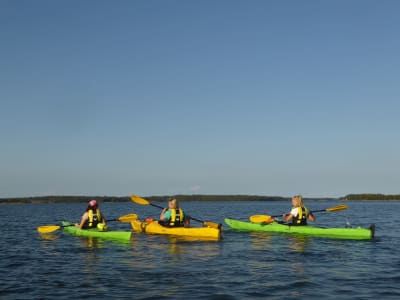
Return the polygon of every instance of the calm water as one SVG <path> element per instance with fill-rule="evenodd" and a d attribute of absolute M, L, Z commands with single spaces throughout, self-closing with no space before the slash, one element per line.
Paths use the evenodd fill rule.
<path fill-rule="evenodd" d="M 372 222 L 376 224 L 376 239 L 371 241 L 354 241 L 319 238 L 302 238 L 277 234 L 260 234 L 230 231 L 225 225 L 222 242 L 194 241 L 190 242 L 169 237 L 134 234 L 131 242 L 123 243 L 64 235 L 61 230 L 43 238 L 35 231 L 38 225 L 58 224 L 63 219 L 77 221 L 84 208 L 84 204 L 0 205 L 0 222 L 2 230 L 0 242 L 0 299 L 300 299 L 377 299 L 400 299 L 400 238 L 397 213 L 400 209 L 400 202 L 348 202 L 349 210 L 330 213 L 317 213 L 317 225 L 343 227 L 347 225 L 368 227 Z M 253 214 L 279 214 L 289 209 L 289 202 L 227 202 L 213 203 L 187 202 L 182 204 L 183 208 L 195 217 L 221 223 L 225 217 L 244 219 Z M 142 216 L 158 217 L 159 212 L 157 208 L 126 203 L 105 203 L 101 208 L 109 219 L 134 212 Z M 322 209 L 340 204 L 336 202 L 307 202 L 308 207 L 312 210 Z M 113 222 L 108 224 L 110 229 L 130 229 L 129 224 Z"/>

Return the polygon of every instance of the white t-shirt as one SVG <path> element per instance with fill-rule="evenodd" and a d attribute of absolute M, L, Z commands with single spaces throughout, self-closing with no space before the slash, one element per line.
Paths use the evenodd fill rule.
<path fill-rule="evenodd" d="M 294 209 L 293 207 L 290 213 L 292 215 L 296 217 L 297 217 L 298 213 L 298 210 L 302 208 L 299 207 L 295 207 Z"/>

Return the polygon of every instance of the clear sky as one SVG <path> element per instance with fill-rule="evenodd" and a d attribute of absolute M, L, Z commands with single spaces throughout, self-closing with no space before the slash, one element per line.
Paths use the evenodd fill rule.
<path fill-rule="evenodd" d="M 124 1 L 73 0 L 69 1 L 0 0 L 0 198 L 51 195 L 91 195 L 124 196 L 134 193 L 142 196 L 184 194 L 237 194 L 290 196 L 299 193 L 307 197 L 337 197 L 352 193 L 373 193 L 400 194 L 400 17 L 400 1 L 357 0 L 315 1 L 280 0 L 272 1 L 221 0 L 181 1 L 168 0 Z"/>

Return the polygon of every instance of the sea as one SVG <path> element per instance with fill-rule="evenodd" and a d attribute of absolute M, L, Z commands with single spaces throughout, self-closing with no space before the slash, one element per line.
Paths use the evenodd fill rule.
<path fill-rule="evenodd" d="M 288 235 L 277 233 L 256 233 L 231 230 L 223 221 L 226 217 L 244 220 L 255 214 L 279 215 L 290 210 L 290 201 L 261 201 L 181 202 L 181 207 L 189 214 L 198 219 L 223 224 L 223 239 L 219 241 L 188 240 L 170 236 L 133 233 L 131 241 L 121 242 L 68 235 L 61 229 L 46 235 L 37 233 L 37 227 L 44 225 L 60 225 L 61 220 L 78 221 L 85 208 L 85 204 L 0 204 L 0 300 L 25 299 L 246 299 L 400 299 L 400 234 L 398 225 L 400 201 L 312 201 L 305 203 L 310 210 L 319 210 L 343 204 L 348 205 L 348 210 L 316 213 L 316 225 L 323 227 L 368 227 L 372 224 L 376 225 L 375 239 L 362 241 Z M 141 218 L 158 218 L 160 210 L 156 207 L 128 202 L 100 203 L 103 212 L 109 220 L 126 214 L 135 213 Z M 131 231 L 129 223 L 109 222 L 109 229 Z M 192 226 L 201 225 L 192 220 Z"/>

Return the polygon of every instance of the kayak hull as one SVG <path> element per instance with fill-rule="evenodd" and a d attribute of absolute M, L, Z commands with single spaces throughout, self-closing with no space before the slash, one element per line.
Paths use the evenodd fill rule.
<path fill-rule="evenodd" d="M 159 224 L 157 220 L 145 221 L 135 220 L 130 223 L 134 232 L 142 232 L 150 234 L 154 234 L 169 235 L 177 236 L 186 237 L 193 239 L 212 240 L 221 240 L 221 229 L 214 228 L 208 227 L 166 227 Z"/>
<path fill-rule="evenodd" d="M 107 239 L 126 241 L 129 241 L 131 238 L 132 231 L 100 231 L 96 228 L 90 229 L 81 229 L 77 227 L 71 222 L 63 221 L 62 224 L 64 228 L 64 232 L 74 235 L 79 236 L 83 236 L 100 238 Z"/>
<path fill-rule="evenodd" d="M 360 227 L 354 228 L 324 228 L 307 225 L 305 226 L 293 226 L 282 224 L 276 222 L 270 223 L 254 223 L 237 220 L 226 218 L 225 222 L 231 229 L 238 230 L 246 231 L 267 232 L 272 232 L 301 235 L 314 236 L 342 239 L 365 240 L 372 239 L 374 236 L 375 227 L 373 224 L 369 229 Z"/>

